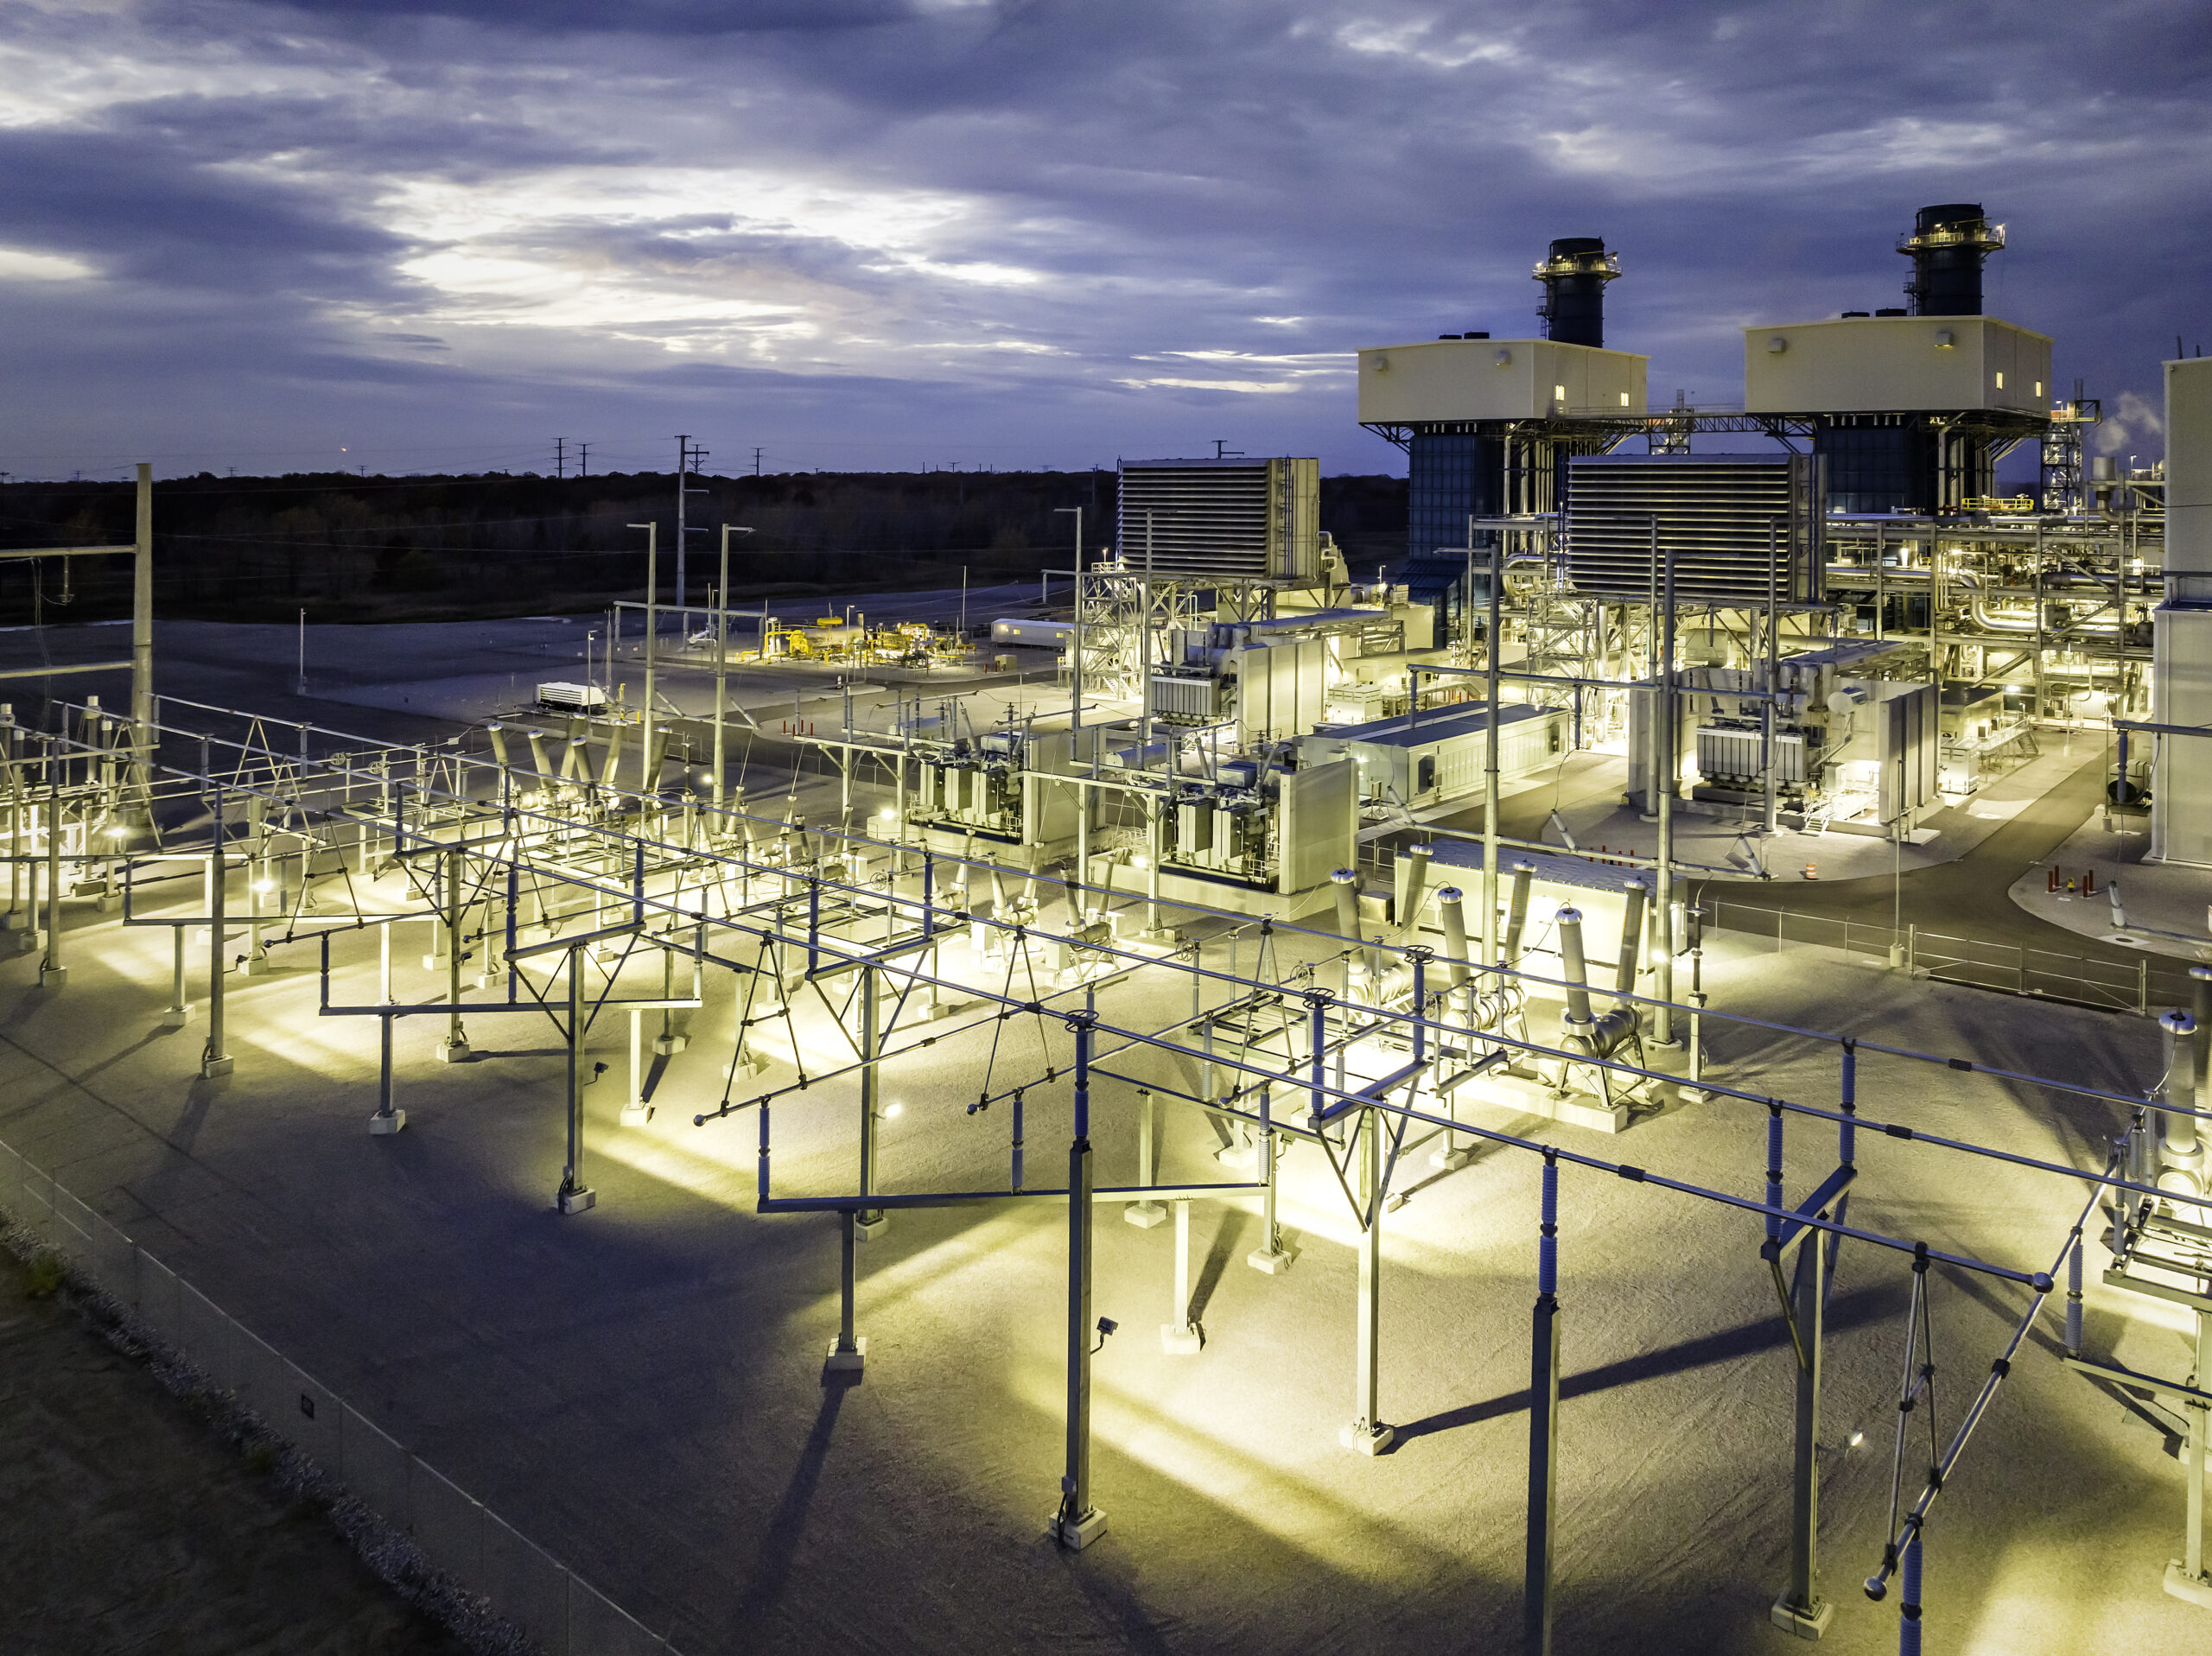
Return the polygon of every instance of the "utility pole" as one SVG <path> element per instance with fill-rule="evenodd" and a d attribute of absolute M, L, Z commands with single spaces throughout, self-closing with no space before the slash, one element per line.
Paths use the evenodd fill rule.
<path fill-rule="evenodd" d="M 753 449 L 756 479 L 762 474 L 762 448 L 756 446 Z"/>
<path fill-rule="evenodd" d="M 719 810 L 724 803 L 725 737 L 725 714 L 727 674 L 727 628 L 729 586 L 729 539 L 732 533 L 751 535 L 752 528 L 725 524 L 721 526 L 720 583 L 715 597 L 716 619 L 715 631 L 716 648 L 711 803 Z"/>
<path fill-rule="evenodd" d="M 588 476 L 588 442 L 580 443 L 580 461 L 579 474 L 582 479 Z"/>
<path fill-rule="evenodd" d="M 564 478 L 564 439 L 556 435 L 556 479 Z"/>
<path fill-rule="evenodd" d="M 677 535 L 675 550 L 675 597 L 681 629 L 684 625 L 684 607 L 689 599 L 686 581 L 686 555 L 689 532 L 707 532 L 703 527 L 686 528 L 686 511 L 689 493 L 705 493 L 710 491 L 691 489 L 687 482 L 693 464 L 705 457 L 706 451 L 689 443 L 689 434 L 679 434 L 678 499 L 677 511 Z"/>

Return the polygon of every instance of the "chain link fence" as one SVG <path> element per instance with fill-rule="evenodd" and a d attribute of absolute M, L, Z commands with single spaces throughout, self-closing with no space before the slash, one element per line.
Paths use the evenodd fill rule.
<path fill-rule="evenodd" d="M 15 1150 L 0 1142 L 0 1210 L 53 1249 L 155 1336 L 368 1506 L 392 1532 L 410 1539 L 429 1562 L 534 1641 L 549 1656 L 675 1656 L 670 1646 L 478 1501 L 393 1439 L 326 1386 L 289 1361 Z"/>

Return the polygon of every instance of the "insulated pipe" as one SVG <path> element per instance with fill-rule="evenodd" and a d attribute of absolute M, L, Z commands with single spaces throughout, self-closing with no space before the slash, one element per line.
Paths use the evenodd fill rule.
<path fill-rule="evenodd" d="M 2157 1181 L 2159 1187 L 2192 1195 L 2202 1194 L 2204 1156 L 2192 1111 L 2196 1043 L 2195 1021 L 2187 1012 L 2168 1012 L 2159 1020 L 2164 1044 L 2165 1077 L 2163 1092 L 2164 1118 L 2160 1150 L 2161 1170 Z"/>
<path fill-rule="evenodd" d="M 1625 882 L 1626 898 L 1617 976 L 1617 1005 L 1628 1007 L 1636 988 L 1643 936 L 1643 908 L 1648 889 L 1640 880 Z"/>
<path fill-rule="evenodd" d="M 1469 943 L 1463 911 L 1463 894 L 1458 887 L 1444 886 L 1437 891 L 1451 987 L 1455 991 L 1463 988 L 1469 980 L 1468 952 Z"/>
<path fill-rule="evenodd" d="M 1506 964 L 1517 964 L 1528 915 L 1529 897 L 1535 866 L 1524 861 L 1515 864 L 1513 870 L 1514 877 L 1503 958 Z"/>
<path fill-rule="evenodd" d="M 1338 934 L 1354 948 L 1345 957 L 1344 997 L 1349 1002 L 1353 997 L 1354 974 L 1371 971 L 1374 964 L 1357 947 L 1361 942 L 1357 898 L 1357 874 L 1355 869 L 1341 868 L 1333 871 L 1331 877 L 1335 887 L 1334 898 Z"/>
<path fill-rule="evenodd" d="M 1338 934 L 1349 942 L 1357 942 L 1359 939 L 1359 926 L 1357 912 L 1357 871 L 1348 868 L 1340 868 L 1332 872 L 1331 878 L 1335 885 L 1335 908 Z"/>
<path fill-rule="evenodd" d="M 1401 944 L 1410 944 L 1417 940 L 1420 917 L 1426 894 L 1426 885 L 1430 853 L 1429 847 L 1425 845 L 1414 847 L 1409 853 L 1409 868 L 1400 929 Z"/>
<path fill-rule="evenodd" d="M 2200 965 L 2190 968 L 2193 999 L 2192 1016 L 2198 1031 L 2212 1027 L 2212 967 Z M 2196 1098 L 2207 1097 L 2208 1050 L 2212 1050 L 2212 1041 L 2199 1039 L 2194 1044 L 2193 1093 Z"/>
<path fill-rule="evenodd" d="M 1587 1030 L 1594 1021 L 1587 984 L 1581 930 L 1582 915 L 1578 909 L 1562 906 L 1556 917 L 1567 1003 L 1567 1016 L 1569 1025 L 1578 1030 Z"/>

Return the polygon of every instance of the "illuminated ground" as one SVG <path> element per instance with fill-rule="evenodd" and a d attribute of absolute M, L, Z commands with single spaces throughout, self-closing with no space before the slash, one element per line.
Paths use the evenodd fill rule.
<path fill-rule="evenodd" d="M 1385 1406 L 1405 1441 L 1372 1463 L 1336 1444 L 1350 1411 L 1351 1232 L 1312 1150 L 1289 1163 L 1285 1214 L 1302 1257 L 1275 1280 L 1243 1266 L 1256 1221 L 1211 1206 L 1197 1221 L 1202 1356 L 1161 1355 L 1173 1231 L 1102 1223 L 1097 1308 L 1124 1324 L 1099 1360 L 1097 1491 L 1112 1536 L 1077 1559 L 1039 1539 L 1057 1480 L 1065 1214 L 1052 1204 L 903 1215 L 866 1254 L 861 1316 L 871 1368 L 857 1389 L 823 1389 L 818 1361 L 835 1317 L 835 1221 L 751 1215 L 753 1118 L 696 1129 L 690 1114 L 717 1096 L 728 991 L 696 1017 L 705 1040 L 671 1063 L 647 1128 L 618 1130 L 620 1068 L 594 1088 L 594 1214 L 557 1218 L 559 1064 L 542 1023 L 478 1023 L 479 1063 L 435 1065 L 429 1019 L 401 1025 L 407 1133 L 375 1142 L 370 1029 L 316 1016 L 308 961 L 232 996 L 234 1078 L 188 1080 L 200 1034 L 156 1031 L 163 938 L 143 932 L 112 950 L 76 938 L 70 987 L 42 996 L 13 963 L 0 1129 L 234 1310 L 692 1653 L 784 1646 L 1012 1648 L 1055 1641 L 1198 1649 L 1487 1647 L 1517 1624 L 1534 1164 L 1503 1153 L 1426 1187 L 1386 1222 Z M 1783 1566 L 1789 1358 L 1749 1227 L 1605 1177 L 1569 1175 L 1563 1241 L 1567 1373 L 1560 1526 L 1561 1647 L 1756 1648 Z M 2180 1482 L 2153 1430 L 2050 1359 L 2047 1339 L 2018 1374 L 1938 1517 L 1929 1551 L 1929 1636 L 1939 1649 L 2183 1647 L 2202 1625 L 2156 1586 L 2179 1528 Z M 2140 1085 L 2151 1059 L 2145 1025 L 2053 1008 L 2008 1022 L 2012 1003 L 1847 968 L 1811 952 L 1712 963 L 1721 1003 L 1770 1013 L 1816 1006 L 1884 1037 Z M 1902 1261 L 1847 1252 L 1835 1300 L 1829 1441 L 1870 1433 L 1827 1474 L 1833 1648 L 1884 1648 L 1895 1625 L 1852 1584 L 1876 1562 L 1904 1281 Z M 1876 1139 L 1854 1218 L 2027 1268 L 2048 1264 L 2072 1188 Z M 893 1074 L 886 1178 L 927 1189 L 1003 1177 L 1004 1110 L 967 1117 L 982 1060 L 971 1042 Z M 2063 1158 L 2082 1158 L 2109 1123 L 2102 1110 L 2018 1103 L 1978 1076 L 1867 1064 L 1866 1109 Z M 1755 1190 L 1764 1113 L 1715 1103 L 1645 1124 L 1605 1147 L 1659 1169 Z M 778 1107 L 779 1182 L 796 1190 L 834 1184 L 854 1114 L 849 1091 L 827 1086 Z M 1937 1298 L 1947 1421 L 1983 1372 L 2018 1297 L 1947 1280 Z M 1834 1058 L 1724 1032 L 1713 1044 L 1737 1083 L 1832 1096 Z M 1065 1083 L 1030 1100 L 1031 1181 L 1048 1178 L 1067 1134 Z M 1167 1172 L 1214 1177 L 1204 1123 L 1171 1116 Z M 1109 1019 L 1173 1017 L 1184 996 L 1130 986 L 1101 996 Z M 2137 1321 L 2121 1355 L 2171 1371 L 2184 1365 L 2179 1336 Z M 1131 1165 L 1129 1114 L 1103 1098 L 1102 1177 Z M 1808 1133 L 1791 1157 L 1794 1192 L 1821 1171 Z M 2098 1298 L 2089 1343 L 2107 1349 L 2120 1325 Z M 1003 1066 L 1036 1034 L 1012 1025 Z"/>
<path fill-rule="evenodd" d="M 30 956 L 0 965 L 0 1132 L 246 1322 L 694 1656 L 763 1648 L 1510 1649 L 1518 1640 L 1535 1164 L 1508 1152 L 1423 1186 L 1384 1222 L 1383 1402 L 1402 1442 L 1371 1462 L 1337 1444 L 1351 1410 L 1353 1234 L 1341 1196 L 1311 1148 L 1287 1163 L 1283 1211 L 1299 1261 L 1274 1279 L 1243 1265 L 1258 1225 L 1242 1207 L 1199 1209 L 1193 1267 L 1203 1355 L 1163 1355 L 1173 1227 L 1141 1231 L 1101 1214 L 1096 1310 L 1122 1324 L 1097 1361 L 1096 1488 L 1110 1533 L 1078 1558 L 1042 1539 L 1059 1471 L 1065 1215 L 1049 1202 L 901 1214 L 863 1256 L 864 1382 L 825 1389 L 819 1367 L 836 1317 L 836 1221 L 753 1215 L 754 1116 L 691 1126 L 721 1095 L 731 989 L 713 980 L 691 1049 L 667 1063 L 647 1126 L 618 1127 L 626 1032 L 597 1031 L 588 1171 L 600 1208 L 559 1218 L 561 1055 L 542 1018 L 473 1018 L 478 1063 L 438 1065 L 432 1018 L 399 1025 L 404 1135 L 373 1140 L 374 1026 L 316 1016 L 312 955 L 232 987 L 233 1077 L 193 1080 L 203 1027 L 162 1032 L 168 937 L 84 913 L 72 924 L 69 986 L 41 993 Z M 1566 1361 L 1559 1648 L 1686 1651 L 1787 1649 L 1764 1617 L 1785 1573 L 1791 1361 L 1751 1222 L 1605 1176 L 1569 1172 L 1561 1229 Z M 2051 1310 L 1936 1513 L 1927 1565 L 1932 1650 L 2189 1649 L 2212 1624 L 2158 1591 L 2180 1536 L 2182 1478 L 2158 1428 L 2056 1361 Z M 2130 1090 L 2157 1078 L 2148 1024 L 1900 979 L 1809 949 L 1770 956 L 1722 937 L 1707 962 L 1717 1006 Z M 1896 1604 L 1869 1605 L 1856 1585 L 1878 1562 L 1907 1265 L 1847 1247 L 1832 1311 L 1825 1557 L 1838 1651 L 1893 1648 Z M 2026 1269 L 2049 1266 L 2081 1186 L 1867 1135 L 1853 1221 Z M 977 1188 L 1005 1178 L 1007 1108 L 969 1116 L 988 1062 L 985 1034 L 943 1042 L 891 1069 L 884 1177 L 894 1188 Z M 2114 1111 L 2022 1093 L 1975 1075 L 1868 1058 L 1859 1084 L 1866 1112 L 2077 1164 L 2100 1162 Z M 1580 1146 L 1748 1195 L 1760 1190 L 1765 1112 L 1716 1101 L 1644 1122 L 1618 1140 L 1544 1128 Z M 1939 1413 L 1954 1424 L 2024 1297 L 1938 1272 Z M 777 1105 L 779 1189 L 835 1190 L 845 1177 L 857 1103 L 842 1082 Z M 1719 1075 L 1737 1086 L 1832 1101 L 1834 1050 L 1724 1025 L 1708 1034 Z M 2188 1366 L 2177 1329 L 2093 1289 L 2089 1348 L 2177 1375 Z M 1057 1183 L 1069 1121 L 1065 1079 L 1028 1099 L 1029 1182 Z M 1149 1028 L 1188 1013 L 1187 987 L 1139 980 L 1101 992 L 1102 1018 Z M 1102 1183 L 1135 1167 L 1129 1088 L 1108 1082 L 1097 1101 Z M 1166 1175 L 1218 1178 L 1204 1121 L 1169 1113 Z M 1033 1022 L 1006 1025 L 994 1085 L 1045 1068 Z M 1827 1145 L 1792 1126 L 1792 1199 L 1825 1172 Z M 1066 1036 L 1044 1035 L 1064 1075 Z"/>

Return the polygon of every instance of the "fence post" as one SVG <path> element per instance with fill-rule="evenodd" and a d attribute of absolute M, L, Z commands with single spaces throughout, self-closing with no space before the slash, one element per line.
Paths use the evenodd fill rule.
<path fill-rule="evenodd" d="M 2139 958 L 2137 965 L 2138 980 L 2138 1011 L 2139 1015 L 2147 1015 L 2149 997 L 2148 980 L 2149 966 L 2147 958 Z"/>
<path fill-rule="evenodd" d="M 1913 974 L 1916 944 L 1916 923 L 1908 922 L 1904 961 L 1905 970 L 1909 977 Z"/>

